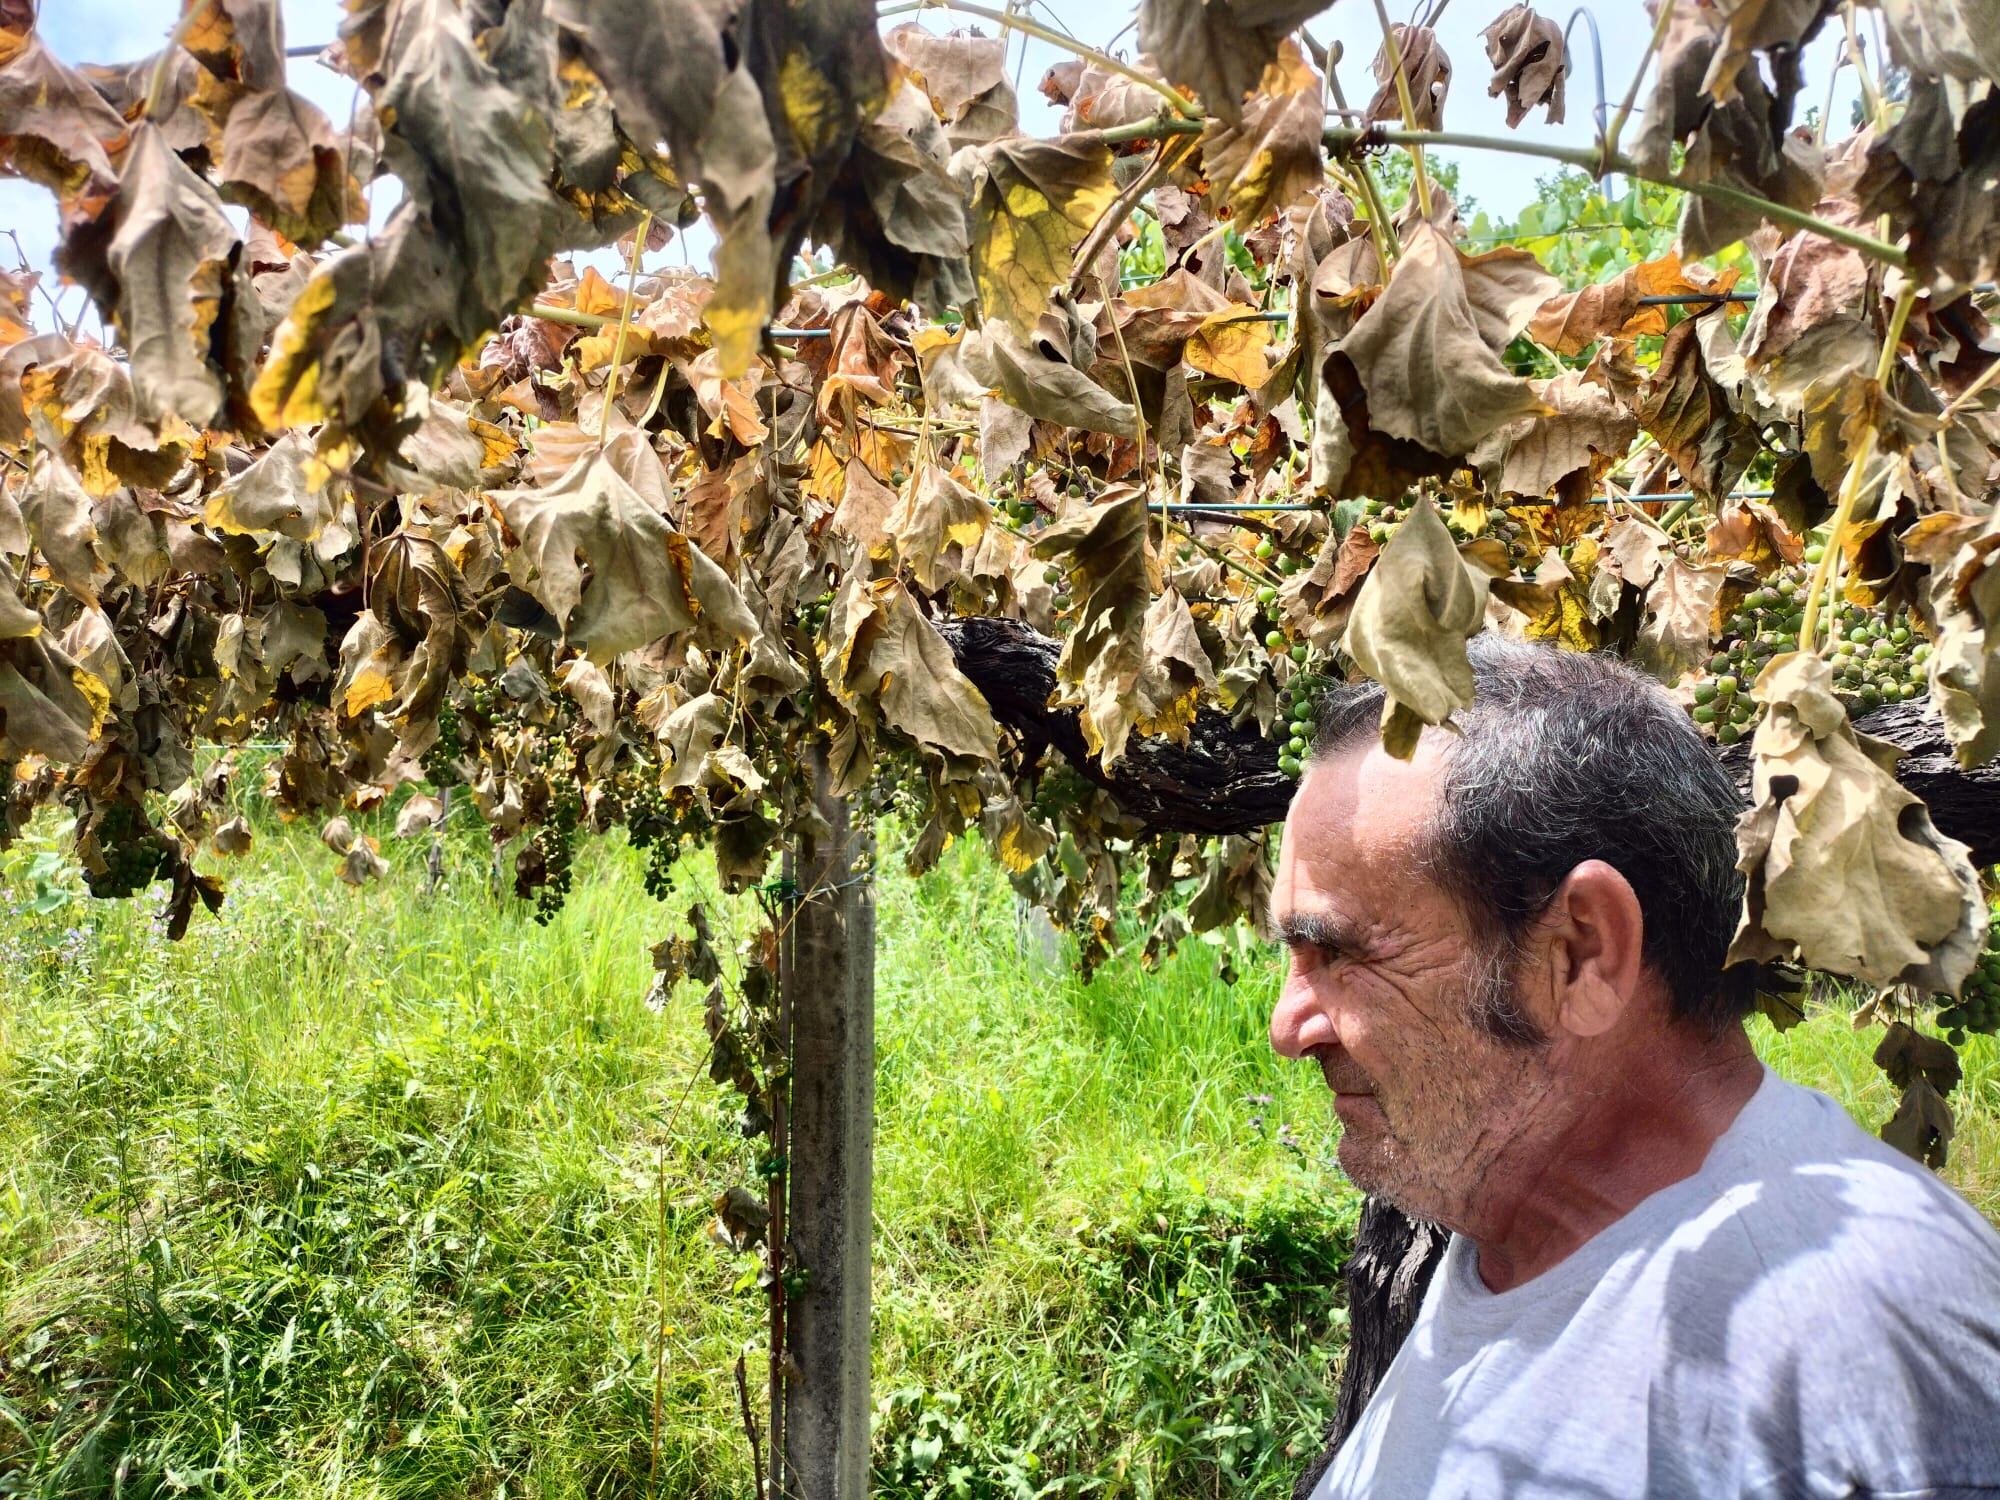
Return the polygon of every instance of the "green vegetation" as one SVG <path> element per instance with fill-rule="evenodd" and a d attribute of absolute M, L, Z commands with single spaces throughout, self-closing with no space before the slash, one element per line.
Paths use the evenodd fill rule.
<path fill-rule="evenodd" d="M 469 834 L 446 849 L 447 889 L 425 894 L 425 848 L 383 840 L 393 876 L 356 893 L 329 880 L 331 857 L 305 827 L 265 827 L 234 873 L 226 914 L 168 944 L 138 903 L 89 902 L 39 828 L 5 856 L 10 917 L 0 1011 L 0 1495 L 746 1496 L 750 1471 L 732 1372 L 742 1353 L 754 1403 L 762 1387 L 762 1300 L 753 1265 L 707 1238 L 712 1193 L 749 1170 L 726 1093 L 704 1077 L 697 994 L 649 1010 L 647 946 L 672 928 L 705 879 L 686 861 L 667 903 L 645 895 L 644 855 L 614 840 L 579 840 L 570 900 L 543 926 Z M 1121 958 L 1085 987 L 1019 933 L 1007 885 L 975 844 L 960 844 L 925 878 L 884 874 L 880 895 L 876 1310 L 877 1486 L 884 1496 L 1283 1496 L 1325 1419 L 1344 1318 L 1336 1287 L 1357 1204 L 1330 1168 L 1331 1121 L 1315 1071 L 1277 1060 L 1264 1041 L 1275 963 L 1255 953 L 1234 989 L 1212 979 L 1214 952 L 1195 941 L 1153 974 Z M 1842 1013 L 1827 1010 L 1777 1039 L 1756 1023 L 1772 1061 L 1880 1121 L 1895 1098 Z M 2000 1047 L 1973 1037 L 1948 1178 L 2000 1216 Z M 657 1468 L 652 1402 L 665 1323 Z"/>
<path fill-rule="evenodd" d="M 754 1402 L 763 1390 L 762 1300 L 753 1265 L 706 1238 L 716 1188 L 750 1175 L 728 1095 L 705 1078 L 699 993 L 648 1010 L 648 945 L 670 931 L 691 895 L 691 859 L 670 904 L 644 895 L 644 857 L 616 841 L 579 840 L 571 898 L 544 927 L 469 839 L 448 849 L 449 890 L 424 896 L 424 848 L 383 839 L 392 877 L 357 893 L 337 884 L 311 828 L 260 828 L 255 850 L 234 868 L 227 914 L 168 944 L 139 903 L 90 903 L 28 842 L 9 852 L 11 921 L 0 1010 L 0 1494 L 747 1496 L 750 1470 L 731 1371 L 742 1352 Z M 973 845 L 961 845 L 926 879 L 885 875 L 881 895 L 876 1280 L 878 1479 L 884 1495 L 1282 1494 L 1324 1420 L 1342 1316 L 1335 1292 L 1356 1205 L 1327 1172 L 1329 1118 L 1315 1073 L 1281 1063 L 1264 1042 L 1271 977 L 1225 990 L 1198 942 L 1153 975 L 1120 960 L 1087 988 L 1022 949 L 1006 882 Z M 650 1477 L 661 1285 L 667 1326 L 658 1476 Z"/>

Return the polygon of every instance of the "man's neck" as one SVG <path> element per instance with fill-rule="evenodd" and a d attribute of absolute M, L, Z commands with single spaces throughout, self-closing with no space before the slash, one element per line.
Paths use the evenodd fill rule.
<path fill-rule="evenodd" d="M 1638 1056 L 1600 1060 L 1609 1065 L 1591 1075 L 1618 1080 L 1614 1089 L 1582 1095 L 1578 1107 L 1532 1142 L 1523 1138 L 1496 1165 L 1464 1224 L 1451 1226 L 1477 1243 L 1480 1280 L 1494 1293 L 1509 1290 L 1548 1270 L 1652 1194 L 1695 1173 L 1760 1084 L 1764 1071 L 1744 1031 L 1733 1028 L 1717 1041 L 1678 1036 L 1674 1047 L 1656 1047 Z"/>

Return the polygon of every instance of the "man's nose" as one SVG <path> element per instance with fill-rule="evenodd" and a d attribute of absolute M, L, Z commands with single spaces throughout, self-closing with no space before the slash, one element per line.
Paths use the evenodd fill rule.
<path fill-rule="evenodd" d="M 1293 1059 L 1305 1057 L 1312 1049 L 1338 1043 L 1338 1032 L 1328 1008 L 1313 986 L 1294 975 L 1288 975 L 1275 1004 L 1270 1023 L 1270 1043 L 1279 1055 Z"/>

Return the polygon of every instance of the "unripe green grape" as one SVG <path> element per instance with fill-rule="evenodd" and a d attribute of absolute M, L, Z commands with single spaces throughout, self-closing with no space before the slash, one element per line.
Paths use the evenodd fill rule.
<path fill-rule="evenodd" d="M 1282 631 L 1274 629 L 1265 634 L 1264 641 L 1267 650 L 1274 652 L 1283 649 L 1286 643 L 1286 637 Z"/>

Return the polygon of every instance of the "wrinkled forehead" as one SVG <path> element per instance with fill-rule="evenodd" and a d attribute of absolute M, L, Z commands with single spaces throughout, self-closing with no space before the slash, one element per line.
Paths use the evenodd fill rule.
<path fill-rule="evenodd" d="M 1309 764 L 1286 818 L 1280 856 L 1280 878 L 1324 889 L 1356 886 L 1392 878 L 1398 885 L 1422 878 L 1420 857 L 1443 770 L 1444 747 L 1435 736 L 1425 735 L 1410 762 L 1389 756 L 1372 737 Z"/>

